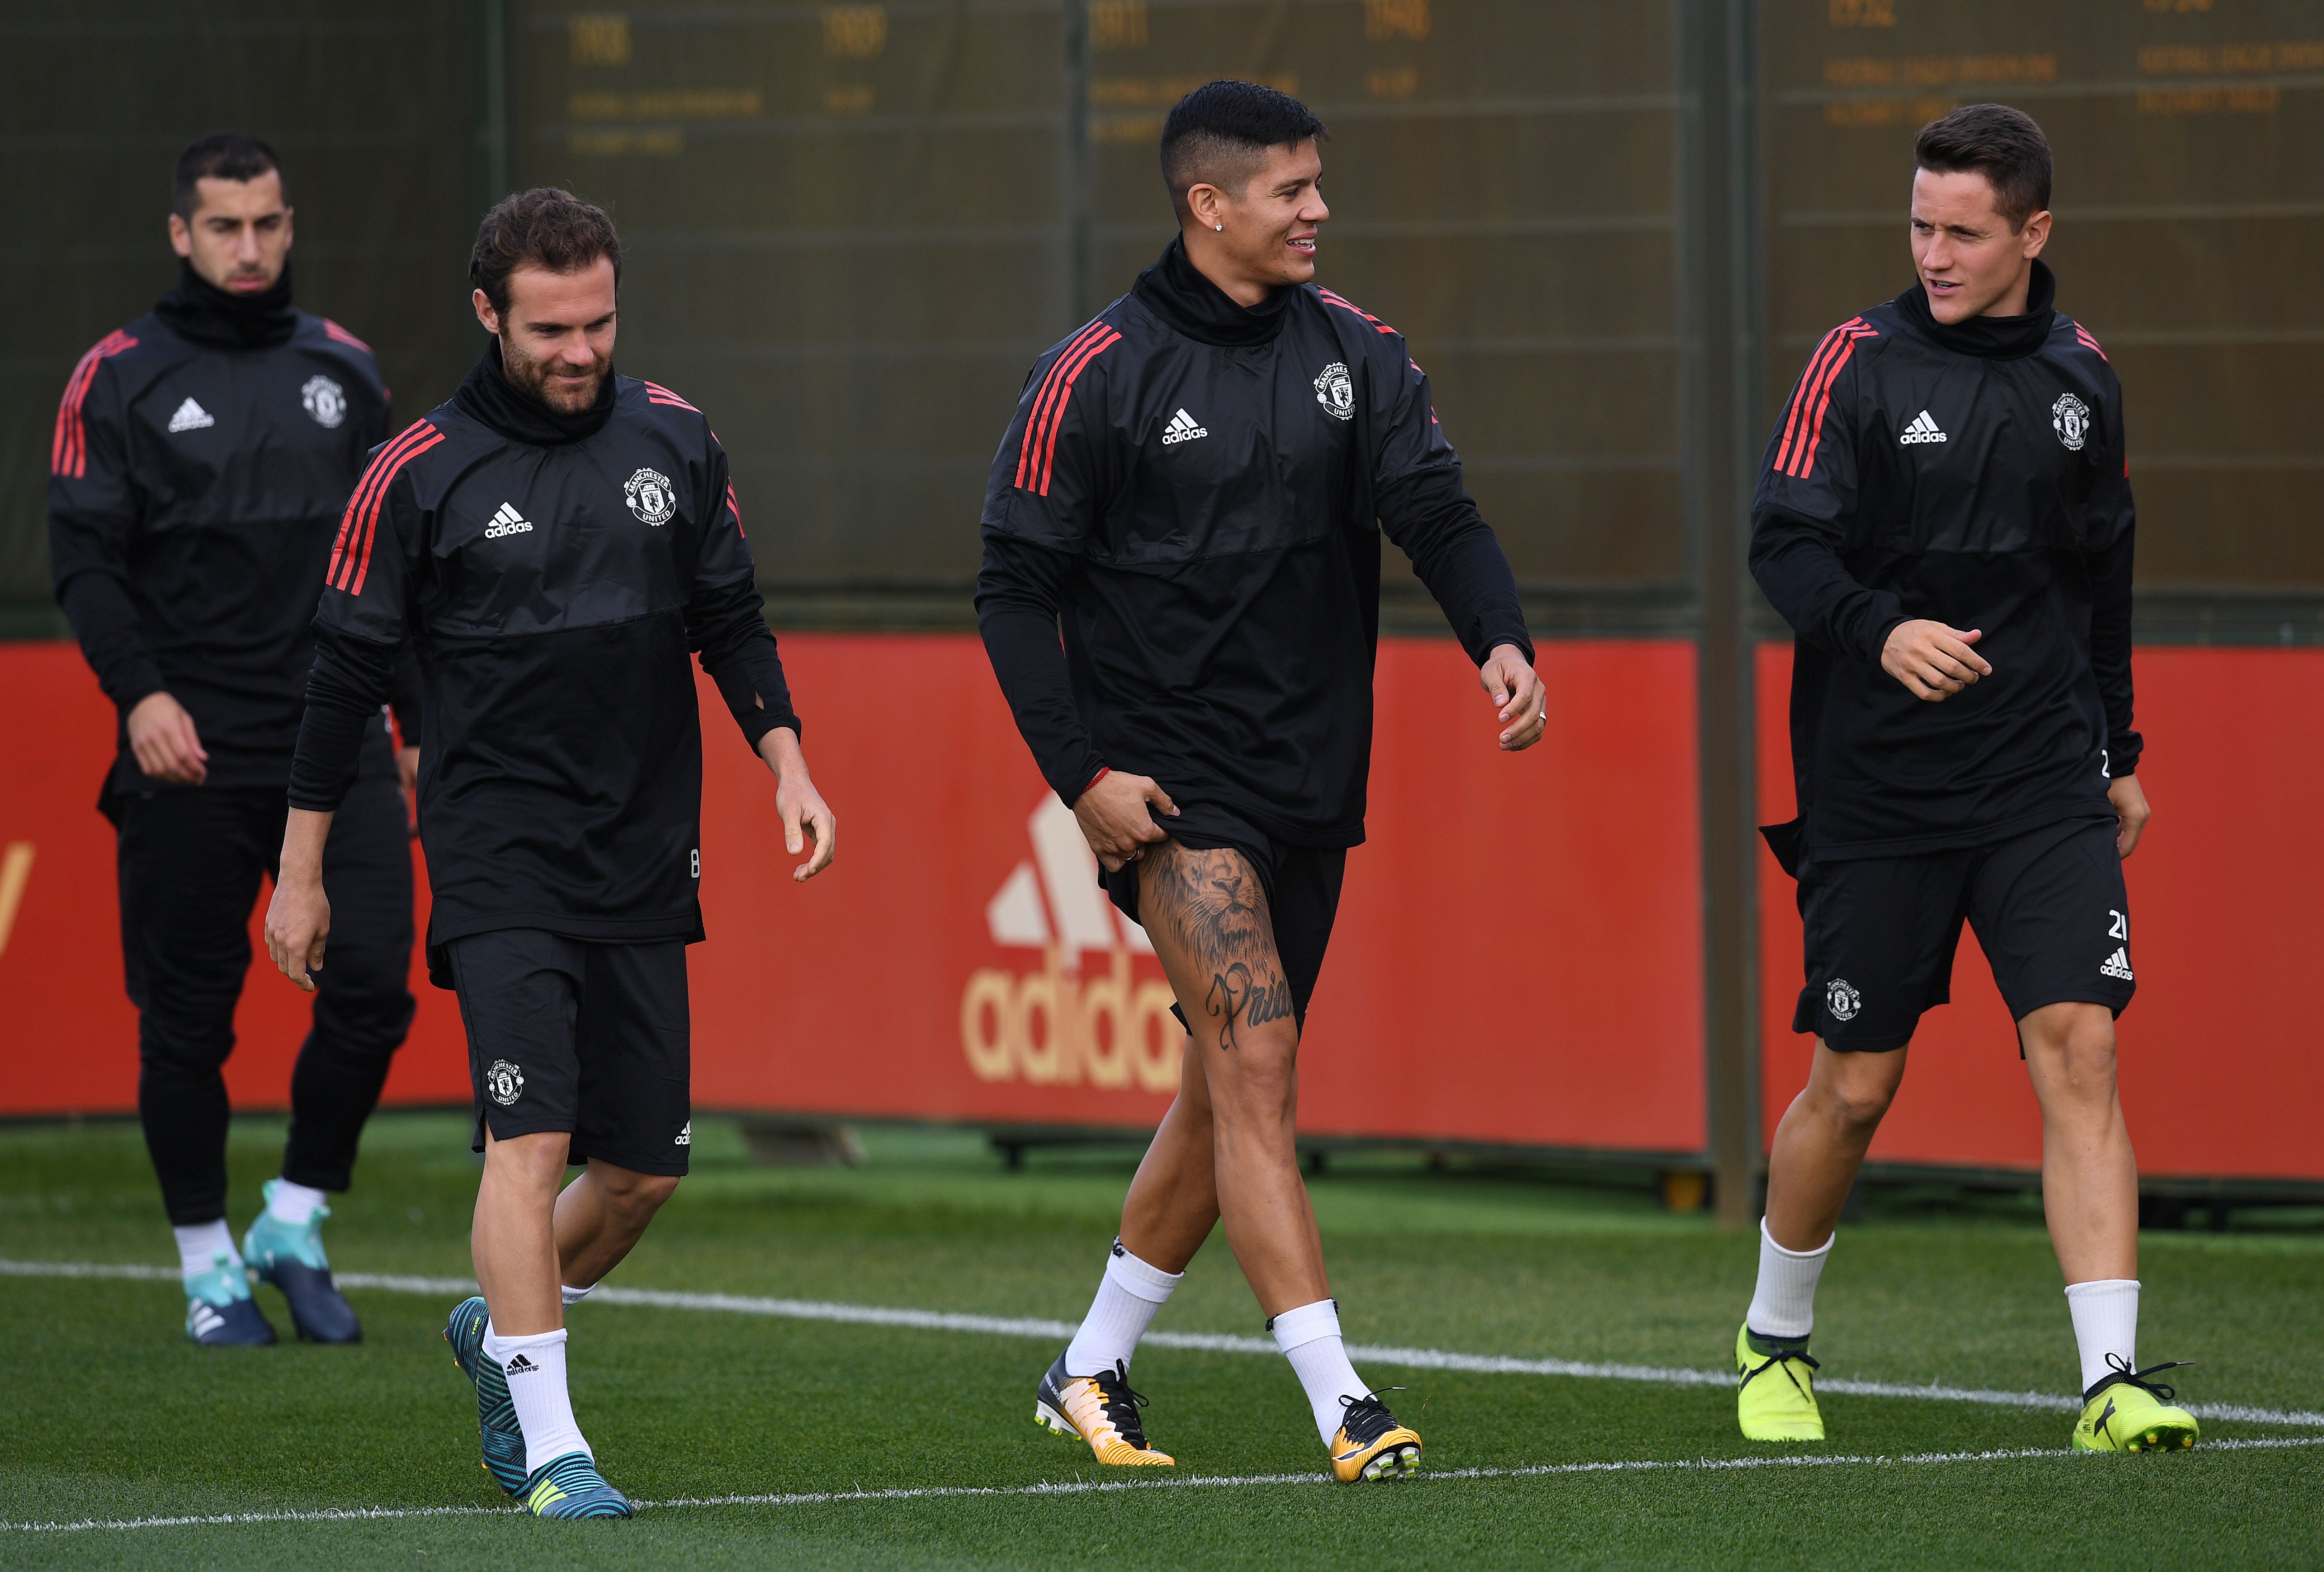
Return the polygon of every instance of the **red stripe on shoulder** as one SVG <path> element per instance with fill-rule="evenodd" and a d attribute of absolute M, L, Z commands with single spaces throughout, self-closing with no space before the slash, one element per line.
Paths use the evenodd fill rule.
<path fill-rule="evenodd" d="M 734 519 L 739 536 L 746 538 L 739 513 L 739 506 L 731 479 L 726 492 L 726 503 Z"/>
<path fill-rule="evenodd" d="M 1020 489 L 1028 489 L 1035 468 L 1034 455 L 1038 446 L 1038 432 L 1046 421 L 1047 413 L 1065 370 L 1082 347 L 1111 330 L 1102 318 L 1093 320 L 1071 336 L 1046 372 L 1028 414 L 1014 484 Z"/>
<path fill-rule="evenodd" d="M 327 585 L 358 594 L 368 565 L 380 503 L 390 483 L 410 458 L 444 440 L 443 433 L 423 418 L 412 425 L 381 449 L 360 479 L 347 506 L 327 571 Z"/>
<path fill-rule="evenodd" d="M 1053 473 L 1055 452 L 1074 384 L 1088 364 L 1122 338 L 1120 334 L 1108 327 L 1102 335 L 1084 343 L 1058 383 L 1041 440 L 1038 464 L 1038 495 L 1047 496 Z"/>
<path fill-rule="evenodd" d="M 1385 335 L 1394 334 L 1397 330 L 1333 291 L 1318 286 L 1318 295 L 1326 304 L 1352 312 L 1372 325 L 1377 332 Z"/>
<path fill-rule="evenodd" d="M 1831 331 L 1819 345 L 1797 385 L 1786 414 L 1784 432 L 1774 466 L 1779 472 L 1804 480 L 1812 471 L 1813 454 L 1820 442 L 1822 421 L 1829 408 L 1831 390 L 1860 338 L 1877 336 L 1877 332 L 1860 317 L 1854 317 Z"/>
<path fill-rule="evenodd" d="M 2078 321 L 2071 323 L 2078 341 L 2105 360 L 2110 361 L 2099 342 Z"/>
<path fill-rule="evenodd" d="M 1803 446 L 1795 457 L 1793 473 L 1796 479 L 1808 479 L 1812 473 L 1815 454 L 1819 446 L 1823 422 L 1831 402 L 1831 391 L 1841 370 L 1852 354 L 1858 340 L 1877 336 L 1877 332 L 1858 319 L 1851 323 L 1838 352 L 1828 365 L 1821 379 L 1813 409 L 1810 412 L 1803 428 Z"/>
<path fill-rule="evenodd" d="M 641 379 L 642 385 L 647 389 L 649 402 L 685 409 L 695 413 L 702 413 L 697 408 L 671 391 L 655 382 Z"/>
<path fill-rule="evenodd" d="M 77 479 L 86 475 L 87 446 L 82 409 L 100 362 L 135 345 L 140 341 L 121 329 L 112 332 L 84 354 L 70 374 L 60 403 L 52 437 L 51 474 Z"/>
<path fill-rule="evenodd" d="M 335 340 L 367 354 L 372 353 L 370 345 L 333 320 L 327 317 L 322 320 L 327 336 Z"/>

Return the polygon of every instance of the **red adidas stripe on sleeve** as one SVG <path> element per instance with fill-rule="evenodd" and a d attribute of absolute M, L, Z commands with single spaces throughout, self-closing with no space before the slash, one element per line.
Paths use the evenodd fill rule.
<path fill-rule="evenodd" d="M 86 476 L 87 446 L 83 406 L 101 361 L 135 345 L 139 340 L 117 329 L 91 347 L 77 363 L 61 400 L 52 437 L 51 474 L 78 480 Z"/>
<path fill-rule="evenodd" d="M 2077 321 L 2072 324 L 2078 342 L 2098 355 L 2103 360 L 2109 360 L 2098 341 L 2084 327 Z"/>
<path fill-rule="evenodd" d="M 399 472 L 411 458 L 443 441 L 443 433 L 421 419 L 384 446 L 367 468 L 351 496 L 327 572 L 327 584 L 353 594 L 361 594 L 375 537 L 378 513 L 386 491 Z"/>
<path fill-rule="evenodd" d="M 334 340 L 367 354 L 372 353 L 370 345 L 333 320 L 325 317 L 323 323 L 327 336 Z"/>
<path fill-rule="evenodd" d="M 1061 379 L 1082 349 L 1112 330 L 1101 319 L 1089 323 L 1070 338 L 1044 375 L 1028 415 L 1025 430 L 1020 444 L 1019 462 L 1014 483 L 1019 489 L 1029 489 L 1032 476 L 1038 473 L 1033 457 L 1038 446 L 1038 434 Z"/>
<path fill-rule="evenodd" d="M 1832 386 L 1860 338 L 1877 336 L 1877 331 L 1858 317 L 1832 330 L 1822 340 L 1796 387 L 1787 410 L 1774 467 L 1780 473 L 1803 480 L 1811 475 Z"/>
<path fill-rule="evenodd" d="M 1102 320 L 1093 322 L 1072 340 L 1052 365 L 1028 416 L 1016 481 L 1017 486 L 1046 497 L 1052 479 L 1055 451 L 1073 386 L 1086 365 L 1120 339 L 1121 335 Z"/>
<path fill-rule="evenodd" d="M 647 391 L 650 403 L 680 408 L 699 414 L 699 409 L 678 395 L 659 384 L 641 379 Z"/>
<path fill-rule="evenodd" d="M 1327 304 L 1353 313 L 1373 326 L 1376 331 L 1383 335 L 1393 335 L 1396 331 L 1393 327 L 1331 290 L 1318 287 L 1318 295 Z"/>

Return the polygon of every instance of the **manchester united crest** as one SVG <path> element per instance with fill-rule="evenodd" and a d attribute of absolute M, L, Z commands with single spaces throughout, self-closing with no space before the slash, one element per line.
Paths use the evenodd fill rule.
<path fill-rule="evenodd" d="M 493 1062 L 483 1077 L 485 1091 L 499 1106 L 509 1107 L 516 1103 L 523 1089 L 524 1079 L 519 1067 L 510 1061 L 500 1059 Z"/>
<path fill-rule="evenodd" d="M 1861 995 L 1847 980 L 1835 979 L 1827 986 L 1827 1007 L 1834 1019 L 1842 1022 L 1849 1021 L 1860 1011 Z"/>
<path fill-rule="evenodd" d="M 669 479 L 651 468 L 642 468 L 632 474 L 625 486 L 627 504 L 632 514 L 643 523 L 657 527 L 666 523 L 674 516 L 676 505 L 674 493 Z"/>
<path fill-rule="evenodd" d="M 1346 364 L 1335 362 L 1326 366 L 1312 383 L 1317 400 L 1332 416 L 1343 421 L 1352 419 L 1354 401 L 1351 379 Z"/>
<path fill-rule="evenodd" d="M 308 380 L 302 386 L 301 398 L 304 409 L 314 420 L 326 428 L 337 428 L 344 422 L 347 407 L 343 387 L 328 376 L 318 374 Z"/>
<path fill-rule="evenodd" d="M 2052 427 L 2061 443 L 2069 451 L 2080 451 L 2084 447 L 2090 427 L 2090 412 L 2088 406 L 2070 392 L 2061 396 L 2052 407 Z"/>

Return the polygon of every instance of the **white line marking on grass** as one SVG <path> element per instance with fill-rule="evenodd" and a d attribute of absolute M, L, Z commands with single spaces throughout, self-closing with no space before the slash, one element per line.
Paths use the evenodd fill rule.
<path fill-rule="evenodd" d="M 936 1486 L 844 1491 L 749 1494 L 634 1502 L 641 1512 L 726 1507 L 782 1507 L 964 1498 L 1024 1498 L 1146 1491 L 1317 1485 L 1333 1483 L 1320 1473 L 1061 1481 L 1018 1486 Z M 1899 1455 L 1797 1455 L 1720 1458 L 1615 1460 L 1425 1471 L 1403 1484 L 1540 1478 L 1592 1474 L 1739 1471 L 1769 1468 L 1903 1466 L 2098 1457 L 2104 1455 L 2052 1448 L 2006 1448 Z M 42 1532 L 116 1531 L 161 1528 L 455 1517 L 525 1515 L 516 1507 L 440 1506 L 292 1510 L 109 1520 L 34 1522 L 0 1521 L 0 1531 Z M 2251 1451 L 2324 1446 L 2321 1437 L 2227 1439 L 2198 1443 L 2206 1451 Z"/>
<path fill-rule="evenodd" d="M 777 1298 L 604 1286 L 592 1295 L 591 1302 L 1058 1341 L 1070 1339 L 1078 1328 L 1073 1323 L 1034 1318 L 1010 1318 Z M 1728 1371 L 1478 1355 L 1434 1349 L 1357 1344 L 1347 1347 L 1350 1358 L 1402 1368 L 1613 1380 L 1687 1386 L 1729 1387 L 1736 1378 Z M 1815 1384 L 1821 1393 L 1983 1404 L 2056 1412 L 2079 1412 L 2083 1402 L 2078 1395 L 1903 1384 L 1818 1376 Z M 0 1276 L 180 1280 L 180 1269 L 158 1265 L 0 1261 Z M 1157 1331 L 1145 1336 L 1140 1346 L 1204 1352 L 1277 1356 L 1274 1339 L 1233 1335 Z M 342 1288 L 433 1295 L 467 1295 L 478 1291 L 469 1279 L 348 1273 L 335 1276 Z M 2199 1419 L 2324 1430 L 2324 1411 L 2282 1411 L 2243 1404 L 2191 1402 L 2184 1406 Z"/>

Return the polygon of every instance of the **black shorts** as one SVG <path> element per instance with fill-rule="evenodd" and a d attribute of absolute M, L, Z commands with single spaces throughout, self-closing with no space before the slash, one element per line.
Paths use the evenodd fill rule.
<path fill-rule="evenodd" d="M 1954 958 L 1964 918 L 1973 926 L 2013 1019 L 2061 1001 L 2102 1004 L 2118 1016 L 2134 997 L 2126 892 L 2111 821 L 2064 821 L 1987 846 L 1914 856 L 1801 863 L 1797 902 L 1803 920 L 1806 981 L 1794 1012 L 1794 1031 L 1816 1034 L 1834 1051 L 1886 1051 L 1905 1045 L 1923 1011 L 1948 1002 Z"/>
<path fill-rule="evenodd" d="M 569 1163 L 595 1158 L 641 1173 L 682 1176 L 687 1172 L 690 1145 L 690 1032 L 685 941 L 610 942 L 577 940 L 536 929 L 508 929 L 465 936 L 446 944 L 466 1031 L 476 1115 L 474 1150 L 484 1151 L 486 1124 L 496 1141 L 542 1131 L 571 1135 Z"/>
<path fill-rule="evenodd" d="M 1296 1025 L 1304 1030 L 1304 1018 L 1327 950 L 1343 881 L 1346 849 L 1322 849 L 1281 843 L 1226 809 L 1191 804 L 1176 818 L 1158 821 L 1175 841 L 1193 850 L 1231 849 L 1242 853 L 1255 868 L 1267 896 L 1278 959 L 1292 992 Z M 1138 901 L 1140 863 L 1132 861 L 1115 873 L 1101 872 L 1101 879 L 1113 903 L 1133 922 L 1140 922 Z M 1171 1012 L 1185 1025 L 1184 1012 L 1174 1003 Z"/>

